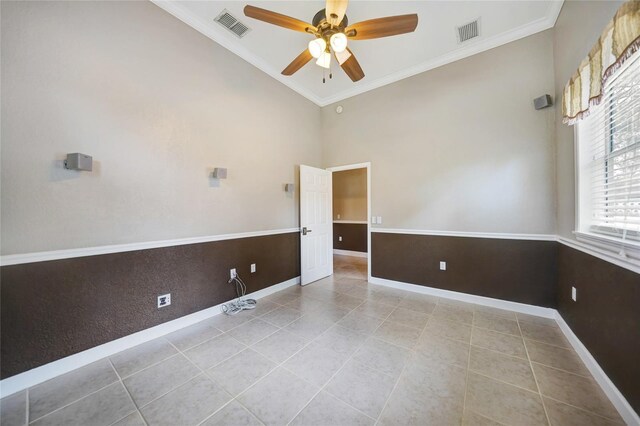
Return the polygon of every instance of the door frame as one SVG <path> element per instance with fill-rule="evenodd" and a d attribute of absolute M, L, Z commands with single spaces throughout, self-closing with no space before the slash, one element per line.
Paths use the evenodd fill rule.
<path fill-rule="evenodd" d="M 371 243 L 371 219 L 372 215 L 371 208 L 371 162 L 362 162 L 364 163 L 359 163 L 329 167 L 325 169 L 332 172 L 366 168 L 367 192 L 367 246 L 368 244 L 367 253 L 367 280 L 371 281 L 371 254 L 372 250 Z M 333 190 L 331 193 L 332 201 L 333 206 Z M 333 213 L 332 215 L 332 223 L 333 221 Z M 332 257 L 333 255 L 333 248 L 332 250 Z"/>

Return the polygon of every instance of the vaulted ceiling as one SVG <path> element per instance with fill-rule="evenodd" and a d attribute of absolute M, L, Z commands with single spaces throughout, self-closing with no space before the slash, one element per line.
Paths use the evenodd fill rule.
<path fill-rule="evenodd" d="M 365 73 L 365 77 L 355 84 L 333 63 L 333 78 L 323 83 L 323 69 L 311 61 L 293 76 L 284 76 L 280 73 L 293 59 L 305 49 L 313 36 L 275 26 L 246 17 L 243 13 L 244 6 L 250 4 L 310 22 L 315 14 L 324 7 L 324 1 L 195 1 L 153 0 L 157 5 L 320 106 L 326 105 L 510 42 L 553 27 L 564 0 L 514 1 L 364 1 L 351 0 L 346 13 L 350 23 L 386 16 L 417 13 L 420 19 L 415 33 L 371 40 L 350 41 L 349 46 L 357 58 Z M 225 9 L 251 29 L 244 37 L 240 38 L 213 20 Z M 480 36 L 459 44 L 456 28 L 479 18 Z"/>

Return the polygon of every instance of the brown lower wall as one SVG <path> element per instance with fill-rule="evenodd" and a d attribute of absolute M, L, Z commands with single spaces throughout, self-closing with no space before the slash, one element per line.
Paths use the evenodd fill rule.
<path fill-rule="evenodd" d="M 359 224 L 333 223 L 333 248 L 336 249 L 363 252 L 368 252 L 367 231 L 367 224 Z M 338 241 L 340 236 L 342 236 L 342 241 Z"/>
<path fill-rule="evenodd" d="M 235 297 L 235 289 L 228 282 L 230 269 L 235 267 L 247 285 L 247 292 L 252 292 L 299 276 L 299 233 L 282 234 L 153 249 L 9 266 L 0 268 L 1 374 L 2 379 L 107 342 L 227 301 Z M 172 293 L 172 305 L 158 310 L 156 306 L 157 295 Z M 250 274 L 250 263 L 257 263 L 257 273 Z"/>
<path fill-rule="evenodd" d="M 557 243 L 552 241 L 538 241 L 438 236 L 382 233 L 374 233 L 372 235 L 372 276 L 408 283 L 546 307 L 556 307 L 556 267 Z M 439 268 L 439 261 L 447 261 L 447 270 L 442 272 Z"/>
<path fill-rule="evenodd" d="M 609 377 L 636 411 L 640 411 L 640 275 L 633 272 L 567 246 L 560 244 L 559 251 L 557 296 L 559 312 L 574 333 L 586 347 Z M 571 286 L 577 288 L 577 299 L 575 303 L 571 298 Z"/>

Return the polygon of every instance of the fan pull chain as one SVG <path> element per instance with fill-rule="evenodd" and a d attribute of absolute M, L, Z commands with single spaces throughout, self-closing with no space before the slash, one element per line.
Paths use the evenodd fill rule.
<path fill-rule="evenodd" d="M 323 84 L 326 83 L 325 74 L 325 70 L 323 67 L 323 80 L 322 78 Z"/>

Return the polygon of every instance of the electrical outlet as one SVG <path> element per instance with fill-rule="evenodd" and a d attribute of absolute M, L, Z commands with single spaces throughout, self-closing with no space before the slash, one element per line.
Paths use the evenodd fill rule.
<path fill-rule="evenodd" d="M 236 278 L 237 274 L 236 270 L 237 269 L 234 268 L 230 269 L 230 279 L 232 279 Z"/>
<path fill-rule="evenodd" d="M 254 263 L 255 264 L 251 264 L 250 268 L 250 272 L 253 273 L 257 272 L 256 271 L 256 264 Z"/>
<path fill-rule="evenodd" d="M 372 216 L 372 224 L 377 224 L 377 220 L 376 216 Z"/>
<path fill-rule="evenodd" d="M 446 270 L 447 266 L 446 267 L 446 262 L 444 261 L 440 261 L 440 270 Z"/>
<path fill-rule="evenodd" d="M 572 287 L 572 299 L 574 302 L 577 301 L 577 289 L 574 287 Z"/>
<path fill-rule="evenodd" d="M 340 237 L 338 238 L 341 243 L 342 241 L 342 236 L 338 236 Z"/>
<path fill-rule="evenodd" d="M 166 294 L 157 297 L 157 307 L 160 308 L 165 307 L 171 305 L 171 294 Z"/>
<path fill-rule="evenodd" d="M 377 216 L 377 222 L 378 224 L 382 224 L 383 223 L 382 220 L 382 216 Z"/>
<path fill-rule="evenodd" d="M 339 214 L 337 214 L 337 219 L 340 219 L 341 217 L 341 215 Z"/>

